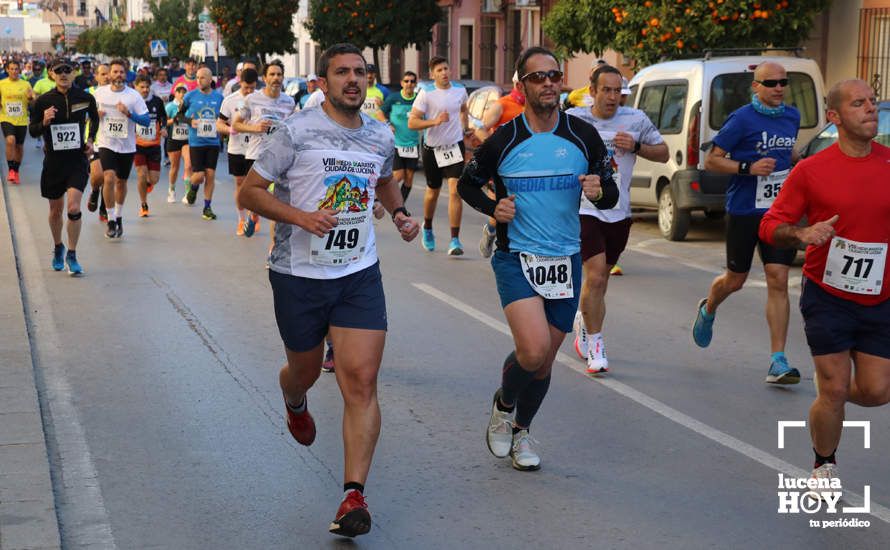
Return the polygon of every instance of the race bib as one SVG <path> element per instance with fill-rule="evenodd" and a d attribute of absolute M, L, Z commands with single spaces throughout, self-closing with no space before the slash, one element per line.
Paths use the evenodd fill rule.
<path fill-rule="evenodd" d="M 142 139 L 148 141 L 154 141 L 157 137 L 157 125 L 153 121 L 149 126 L 145 126 L 137 125 L 137 136 Z"/>
<path fill-rule="evenodd" d="M 366 114 L 373 117 L 377 112 L 379 110 L 379 106 L 376 99 L 366 99 L 363 103 L 361 110 Z"/>
<path fill-rule="evenodd" d="M 197 125 L 197 136 L 203 138 L 217 138 L 217 130 L 215 120 L 199 119 Z"/>
<path fill-rule="evenodd" d="M 755 207 L 759 209 L 770 208 L 773 203 L 790 171 L 790 168 L 786 170 L 775 172 L 767 176 L 758 176 L 755 198 Z"/>
<path fill-rule="evenodd" d="M 172 139 L 179 141 L 184 141 L 188 139 L 189 129 L 187 125 L 182 123 L 178 124 L 174 124 L 173 129 L 172 135 Z"/>
<path fill-rule="evenodd" d="M 832 287 L 855 294 L 876 295 L 880 294 L 882 286 L 888 247 L 888 243 L 863 243 L 835 236 L 829 244 L 830 248 L 823 277 L 823 282 Z"/>
<path fill-rule="evenodd" d="M 418 158 L 418 146 L 414 145 L 415 146 L 411 146 L 401 147 L 397 146 L 396 149 L 399 157 L 404 158 Z"/>
<path fill-rule="evenodd" d="M 311 236 L 310 241 L 310 263 L 317 265 L 330 266 L 342 266 L 350 264 L 363 258 L 367 241 L 371 230 L 370 216 L 371 210 L 357 212 L 342 212 L 338 214 L 338 225 L 323 237 Z"/>
<path fill-rule="evenodd" d="M 74 150 L 81 148 L 81 140 L 79 123 L 69 123 L 67 124 L 51 124 L 50 128 L 51 142 L 53 151 Z"/>
<path fill-rule="evenodd" d="M 23 107 L 23 103 L 19 101 L 10 101 L 6 103 L 6 115 L 10 117 L 21 117 L 24 111 Z"/>
<path fill-rule="evenodd" d="M 105 117 L 102 130 L 106 137 L 120 139 L 126 139 L 128 136 L 128 129 L 129 125 L 127 119 L 116 117 Z"/>
<path fill-rule="evenodd" d="M 520 252 L 519 256 L 524 276 L 533 289 L 541 296 L 547 299 L 555 299 L 572 298 L 574 294 L 572 283 L 572 269 L 571 258 L 567 256 L 552 257 L 548 256 L 539 256 Z"/>
<path fill-rule="evenodd" d="M 434 155 L 438 167 L 442 168 L 464 161 L 460 151 L 459 145 L 456 143 L 449 146 L 440 146 L 434 148 Z"/>

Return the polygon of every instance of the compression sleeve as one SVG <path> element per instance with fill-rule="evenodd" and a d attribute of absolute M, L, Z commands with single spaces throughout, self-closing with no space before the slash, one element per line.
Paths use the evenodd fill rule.
<path fill-rule="evenodd" d="M 143 126 L 149 126 L 151 123 L 150 113 L 146 112 L 147 113 L 139 114 L 131 113 L 130 118 L 137 124 Z"/>
<path fill-rule="evenodd" d="M 494 141 L 490 139 L 482 144 L 465 168 L 458 182 L 458 192 L 462 199 L 473 208 L 489 216 L 493 216 L 497 202 L 489 197 L 482 189 L 496 172 L 497 153 L 494 149 Z"/>

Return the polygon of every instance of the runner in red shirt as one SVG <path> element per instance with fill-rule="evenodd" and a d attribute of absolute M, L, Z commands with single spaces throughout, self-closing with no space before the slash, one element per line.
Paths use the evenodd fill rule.
<path fill-rule="evenodd" d="M 890 403 L 890 284 L 886 284 L 890 269 L 887 257 L 890 236 L 890 149 L 871 140 L 877 135 L 878 115 L 875 93 L 863 80 L 845 80 L 830 89 L 827 101 L 827 117 L 838 129 L 838 143 L 799 163 L 787 179 L 776 201 L 762 219 L 759 232 L 760 238 L 780 247 L 807 244 L 807 250 L 800 306 L 816 371 L 817 397 L 810 410 L 810 428 L 816 460 L 813 474 L 814 478 L 838 478 L 835 454 L 841 435 L 846 400 L 867 408 Z M 797 222 L 805 215 L 813 225 L 798 228 Z"/>

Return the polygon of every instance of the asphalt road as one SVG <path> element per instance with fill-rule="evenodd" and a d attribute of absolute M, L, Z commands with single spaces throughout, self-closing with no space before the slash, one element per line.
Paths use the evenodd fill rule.
<path fill-rule="evenodd" d="M 28 141 L 21 185 L 9 190 L 22 268 L 64 548 L 493 548 L 885 548 L 890 536 L 889 410 L 848 407 L 848 420 L 870 420 L 870 449 L 863 449 L 862 430 L 848 428 L 837 455 L 849 506 L 860 503 L 865 484 L 870 487 L 871 513 L 778 514 L 778 472 L 807 476 L 813 460 L 806 428 L 787 429 L 784 449 L 777 448 L 777 421 L 805 420 L 814 394 L 811 365 L 796 304 L 798 283 L 795 275 L 788 355 L 805 377 L 799 386 L 778 389 L 763 384 L 769 358 L 762 271 L 756 263 L 751 284 L 720 308 L 713 345 L 705 351 L 691 345 L 689 329 L 696 304 L 723 263 L 722 222 L 699 219 L 685 243 L 660 240 L 652 213 L 640 215 L 621 263 L 626 275 L 611 281 L 605 334 L 612 372 L 605 380 L 588 378 L 567 339 L 548 395 L 532 428 L 544 461 L 540 472 L 522 473 L 488 454 L 483 438 L 491 395 L 498 383 L 501 363 L 511 348 L 489 265 L 474 249 L 483 217 L 466 208 L 463 240 L 469 254 L 451 259 L 441 249 L 448 228 L 443 199 L 435 222 L 441 246 L 434 254 L 402 242 L 387 221 L 377 225 L 391 329 L 379 382 L 384 426 L 366 491 L 374 523 L 371 533 L 350 543 L 325 531 L 341 499 L 341 402 L 334 378 L 324 374 L 309 396 L 320 434 L 312 448 L 299 447 L 286 431 L 276 373 L 283 361 L 264 264 L 269 227 L 250 239 L 236 238 L 231 180 L 222 162 L 214 206 L 218 221 L 202 221 L 199 209 L 165 202 L 163 185 L 151 195 L 152 217 L 138 219 L 134 173 L 125 211 L 123 240 L 107 241 L 95 215 L 87 212 L 78 256 L 87 274 L 78 280 L 52 270 L 46 203 L 39 195 L 39 154 Z M 811 522 L 846 518 L 870 522 L 869 528 L 811 527 Z M 420 187 L 409 199 L 409 210 L 420 213 Z"/>

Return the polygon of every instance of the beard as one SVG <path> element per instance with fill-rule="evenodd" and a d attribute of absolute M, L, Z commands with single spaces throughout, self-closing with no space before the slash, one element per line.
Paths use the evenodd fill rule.
<path fill-rule="evenodd" d="M 350 104 L 341 96 L 337 97 L 332 94 L 328 94 L 325 99 L 337 110 L 351 114 L 354 114 L 360 111 L 362 106 L 362 101 L 360 101 L 355 105 Z"/>

